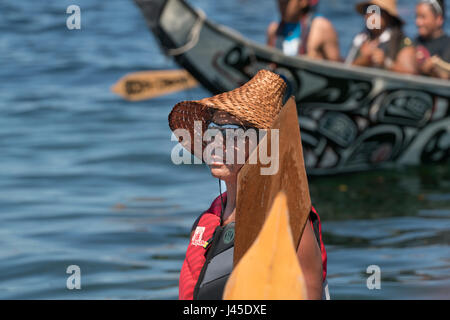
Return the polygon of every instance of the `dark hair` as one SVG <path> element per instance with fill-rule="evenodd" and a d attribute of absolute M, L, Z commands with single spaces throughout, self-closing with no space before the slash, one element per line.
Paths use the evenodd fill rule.
<path fill-rule="evenodd" d="M 436 1 L 439 5 L 442 10 L 442 14 L 444 21 L 446 17 L 446 15 L 445 0 L 436 0 Z M 436 16 L 441 15 L 441 13 L 437 11 L 433 4 L 425 2 L 423 2 L 429 5 L 432 11 Z"/>
<path fill-rule="evenodd" d="M 399 53 L 401 48 L 401 44 L 404 40 L 406 36 L 402 29 L 401 25 L 396 25 L 392 27 L 392 29 L 391 40 L 388 47 L 387 53 L 387 57 L 388 57 L 394 61 Z"/>
<path fill-rule="evenodd" d="M 318 3 L 319 5 L 319 0 L 308 0 L 307 3 L 307 5 L 302 9 L 302 13 L 304 14 L 313 13 L 317 11 Z"/>
<path fill-rule="evenodd" d="M 301 9 L 302 14 L 307 14 L 311 12 L 312 10 L 310 5 L 308 3 L 308 5 Z"/>
<path fill-rule="evenodd" d="M 441 7 L 443 14 L 442 13 L 444 20 L 446 17 L 446 13 L 445 0 L 437 0 L 437 1 Z"/>
<path fill-rule="evenodd" d="M 391 35 L 391 39 L 387 48 L 386 56 L 390 58 L 391 60 L 395 60 L 401 48 L 401 44 L 406 36 L 403 30 L 403 26 L 402 22 L 398 18 L 391 15 L 390 13 L 383 9 L 381 9 L 381 13 L 385 15 L 388 19 L 387 24 L 392 31 Z"/>

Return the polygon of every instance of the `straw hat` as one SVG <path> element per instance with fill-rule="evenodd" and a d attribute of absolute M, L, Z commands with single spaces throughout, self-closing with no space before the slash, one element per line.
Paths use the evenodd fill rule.
<path fill-rule="evenodd" d="M 169 115 L 168 119 L 171 130 L 184 129 L 190 133 L 191 141 L 182 141 L 181 137 L 178 138 L 183 146 L 193 154 L 194 141 L 200 142 L 203 150 L 205 143 L 202 143 L 202 135 L 206 130 L 216 110 L 226 111 L 237 118 L 247 125 L 259 129 L 269 129 L 282 107 L 284 95 L 286 88 L 286 82 L 278 75 L 266 70 L 261 70 L 249 81 L 239 88 L 208 98 L 196 101 L 183 101 L 176 104 Z M 201 132 L 193 126 L 195 121 L 200 121 L 201 125 Z M 203 155 L 194 154 L 201 160 Z"/>
<path fill-rule="evenodd" d="M 359 2 L 356 6 L 356 11 L 361 14 L 364 15 L 366 14 L 367 7 L 371 5 L 375 5 L 378 6 L 396 20 L 402 25 L 405 23 L 401 17 L 399 15 L 397 8 L 397 1 L 395 0 L 370 0 L 372 1 L 367 1 L 360 3 Z"/>

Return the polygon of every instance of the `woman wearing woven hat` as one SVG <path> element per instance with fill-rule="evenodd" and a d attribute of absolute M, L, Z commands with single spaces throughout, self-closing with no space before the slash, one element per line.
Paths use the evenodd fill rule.
<path fill-rule="evenodd" d="M 208 150 L 211 143 L 205 143 L 202 134 L 210 129 L 216 131 L 218 137 L 239 130 L 244 131 L 269 129 L 282 107 L 286 84 L 282 78 L 269 71 L 262 70 L 253 78 L 241 87 L 232 91 L 198 101 L 186 101 L 178 103 L 169 115 L 169 126 L 186 149 L 208 163 L 212 176 L 221 180 L 225 182 L 227 191 L 216 198 L 208 209 L 197 218 L 191 230 L 191 238 L 180 274 L 179 287 L 179 299 L 221 299 L 226 282 L 232 271 L 234 240 L 230 240 L 229 234 L 234 234 L 234 224 L 236 212 L 237 176 L 245 161 L 228 161 L 227 156 L 230 149 L 233 154 L 244 151 L 246 160 L 258 142 L 248 142 L 242 150 L 237 150 L 243 145 L 236 141 L 231 144 L 226 143 L 223 148 L 223 152 L 213 152 L 208 160 Z M 320 220 L 313 207 L 310 214 L 311 223 L 306 226 L 298 248 L 299 261 L 304 273 L 309 299 L 321 299 L 324 295 L 324 284 L 326 277 L 326 254 L 321 235 Z"/>
<path fill-rule="evenodd" d="M 357 4 L 356 7 L 357 12 L 365 16 L 365 29 L 354 38 L 352 48 L 347 56 L 346 63 L 360 66 L 380 68 L 403 73 L 416 73 L 416 68 L 415 51 L 411 40 L 405 36 L 402 30 L 404 22 L 399 15 L 397 9 L 396 0 L 372 0 Z"/>
<path fill-rule="evenodd" d="M 426 75 L 444 79 L 450 79 L 450 68 L 440 67 L 440 65 L 446 65 L 450 66 L 450 37 L 446 35 L 443 29 L 445 21 L 445 4 L 444 0 L 420 0 L 416 7 L 416 25 L 418 29 L 418 36 L 415 41 L 416 49 L 416 55 L 420 73 Z"/>

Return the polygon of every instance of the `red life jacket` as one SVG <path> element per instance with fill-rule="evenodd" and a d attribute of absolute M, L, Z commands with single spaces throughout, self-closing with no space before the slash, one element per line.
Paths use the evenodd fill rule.
<path fill-rule="evenodd" d="M 179 300 L 192 300 L 194 297 L 194 290 L 199 279 L 200 274 L 206 261 L 206 254 L 208 249 L 206 245 L 212 240 L 214 232 L 221 223 L 221 199 L 219 195 L 213 202 L 208 210 L 201 214 L 194 224 L 192 237 L 187 249 L 186 256 L 180 273 L 179 284 Z M 320 218 L 313 207 L 309 219 L 312 226 L 321 250 L 322 255 L 323 275 L 323 282 L 326 278 L 327 268 L 327 257 L 322 238 Z M 226 202 L 226 191 L 222 196 L 224 202 Z"/>

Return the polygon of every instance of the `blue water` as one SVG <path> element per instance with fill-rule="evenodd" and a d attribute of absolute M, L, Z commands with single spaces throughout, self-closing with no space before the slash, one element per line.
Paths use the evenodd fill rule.
<path fill-rule="evenodd" d="M 1 0 L 0 8 L 0 299 L 176 299 L 178 290 L 177 282 L 192 223 L 218 193 L 217 183 L 204 166 L 174 166 L 169 158 L 173 145 L 166 118 L 174 104 L 180 100 L 201 98 L 210 94 L 200 87 L 148 101 L 129 103 L 110 93 L 109 87 L 126 73 L 143 70 L 176 68 L 175 63 L 161 54 L 140 13 L 132 1 L 122 0 L 21 1 Z M 311 191 L 314 203 L 322 216 L 324 237 L 329 255 L 329 281 L 332 299 L 450 298 L 450 169 L 446 165 L 364 173 L 311 180 Z M 190 2 L 203 9 L 212 20 L 231 26 L 251 39 L 264 43 L 266 25 L 277 18 L 275 1 L 245 0 L 214 1 L 197 0 Z M 360 29 L 361 19 L 352 9 L 351 1 L 322 1 L 322 10 L 334 23 L 341 36 L 341 50 L 346 52 L 353 36 Z M 82 15 L 82 29 L 70 31 L 66 27 L 66 8 L 72 4 L 80 5 Z M 377 264 L 381 269 L 381 290 L 368 290 L 366 268 Z M 78 265 L 81 269 L 81 290 L 67 290 L 68 265 Z M 412 23 L 414 9 L 410 1 L 402 0 L 399 11 Z M 413 36 L 414 26 L 410 24 L 406 30 Z"/>

